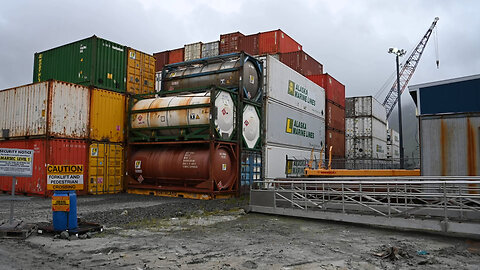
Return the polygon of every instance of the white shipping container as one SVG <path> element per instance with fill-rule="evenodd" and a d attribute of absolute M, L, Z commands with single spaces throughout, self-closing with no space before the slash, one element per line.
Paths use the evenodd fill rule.
<path fill-rule="evenodd" d="M 372 116 L 385 123 L 387 122 L 386 111 L 381 103 L 371 96 L 366 96 L 362 97 L 357 97 L 347 98 L 346 105 L 347 117 L 356 116 L 354 117 L 363 116 Z M 350 108 L 351 105 L 354 108 Z"/>
<path fill-rule="evenodd" d="M 201 58 L 202 48 L 202 42 L 198 42 L 196 43 L 188 44 L 184 46 L 184 61 L 199 59 Z"/>
<path fill-rule="evenodd" d="M 400 150 L 399 146 L 387 144 L 387 158 L 398 159 L 400 159 Z"/>
<path fill-rule="evenodd" d="M 292 107 L 286 106 L 267 98 L 266 107 L 266 142 L 299 147 L 320 149 L 324 146 L 325 140 L 325 123 L 324 119 L 304 112 Z"/>
<path fill-rule="evenodd" d="M 347 159 L 387 159 L 387 146 L 386 141 L 383 141 L 377 138 L 371 137 L 366 138 L 346 138 L 346 155 Z"/>
<path fill-rule="evenodd" d="M 265 77 L 264 86 L 266 90 L 265 93 L 267 97 L 295 107 L 300 110 L 310 113 L 322 118 L 325 118 L 325 91 L 324 89 L 281 62 L 273 56 L 269 55 L 265 57 L 260 57 L 257 59 L 262 60 L 264 67 L 264 73 Z"/>
<path fill-rule="evenodd" d="M 86 87 L 69 83 L 54 81 L 36 83 L 0 91 L 0 130 L 4 130 L 0 136 L 11 137 L 40 136 L 46 135 L 61 138 L 75 138 L 82 139 L 88 137 L 89 112 L 90 90 Z"/>
<path fill-rule="evenodd" d="M 387 132 L 387 144 L 398 146 L 400 145 L 399 142 L 399 133 L 396 131 L 392 129 L 388 129 Z"/>
<path fill-rule="evenodd" d="M 217 56 L 219 55 L 219 41 L 213 41 L 215 42 L 211 42 L 202 44 L 202 48 L 201 57 L 203 58 Z"/>
<path fill-rule="evenodd" d="M 271 144 L 267 144 L 264 146 L 265 162 L 265 179 L 270 180 L 277 178 L 286 178 L 287 162 L 286 164 L 287 159 L 294 159 L 299 160 L 292 165 L 294 165 L 289 174 L 293 174 L 297 175 L 302 173 L 304 168 L 305 168 L 303 164 L 306 164 L 310 158 L 311 150 L 304 149 L 292 148 Z M 317 151 L 314 158 L 319 159 L 319 152 Z"/>
<path fill-rule="evenodd" d="M 387 141 L 387 128 L 386 124 L 373 117 L 358 117 L 354 118 L 346 118 L 346 138 L 365 137 L 374 137 L 379 139 L 383 141 Z"/>

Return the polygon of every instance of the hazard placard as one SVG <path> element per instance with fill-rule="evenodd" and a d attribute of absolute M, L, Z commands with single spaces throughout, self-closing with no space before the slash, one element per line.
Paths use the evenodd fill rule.
<path fill-rule="evenodd" d="M 55 211 L 70 211 L 70 200 L 69 196 L 52 196 L 52 210 Z"/>
<path fill-rule="evenodd" d="M 83 165 L 47 165 L 47 190 L 83 190 L 84 186 L 83 177 L 84 179 L 84 174 Z"/>

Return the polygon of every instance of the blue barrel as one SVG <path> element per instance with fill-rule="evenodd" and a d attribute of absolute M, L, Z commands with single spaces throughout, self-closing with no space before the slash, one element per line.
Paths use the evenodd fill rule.
<path fill-rule="evenodd" d="M 55 191 L 53 196 L 68 196 L 70 203 L 69 211 L 53 211 L 53 224 L 54 230 L 59 231 L 72 230 L 78 228 L 77 215 L 77 197 L 75 191 Z"/>

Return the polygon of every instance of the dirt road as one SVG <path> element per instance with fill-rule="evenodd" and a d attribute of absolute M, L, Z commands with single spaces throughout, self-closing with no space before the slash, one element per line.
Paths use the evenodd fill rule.
<path fill-rule="evenodd" d="M 0 269 L 200 269 L 480 269 L 480 243 L 466 239 L 371 228 L 323 221 L 264 215 L 252 213 L 245 214 L 243 209 L 248 203 L 246 199 L 215 201 L 203 201 L 122 194 L 100 196 L 80 197 L 78 201 L 79 216 L 86 220 L 103 224 L 106 230 L 87 239 L 74 239 L 68 240 L 55 238 L 51 235 L 34 235 L 25 240 L 0 239 Z M 51 221 L 51 203 L 49 199 L 34 198 L 28 201 L 16 202 L 15 217 L 28 222 L 40 222 Z M 1 201 L 0 206 L 0 219 L 8 219 L 9 203 Z M 395 254 L 387 258 L 381 258 L 390 250 L 395 250 Z"/>

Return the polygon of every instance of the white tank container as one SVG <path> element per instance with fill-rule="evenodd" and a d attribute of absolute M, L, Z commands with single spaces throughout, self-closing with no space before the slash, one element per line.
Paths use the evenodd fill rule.
<path fill-rule="evenodd" d="M 261 134 L 260 125 L 260 118 L 254 106 L 250 105 L 246 105 L 243 112 L 243 122 L 242 124 L 243 128 L 242 136 L 248 148 L 254 148 L 260 138 L 260 132 Z"/>

